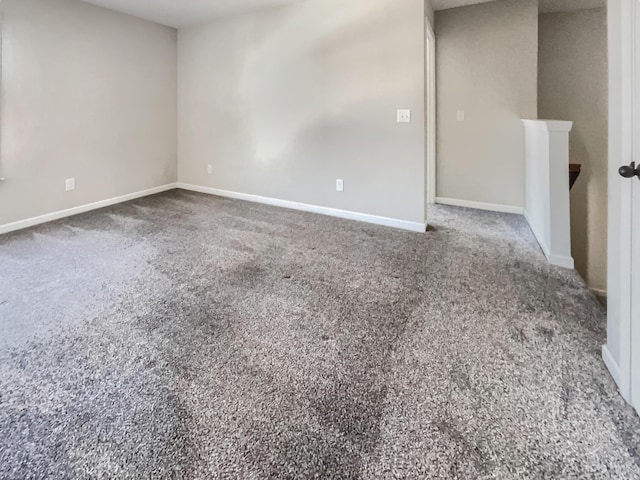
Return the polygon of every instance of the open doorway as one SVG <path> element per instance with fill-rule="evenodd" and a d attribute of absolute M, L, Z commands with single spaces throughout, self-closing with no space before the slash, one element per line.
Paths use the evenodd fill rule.
<path fill-rule="evenodd" d="M 521 118 L 537 118 L 538 5 L 527 0 L 487 2 L 472 1 L 450 2 L 433 2 L 435 20 L 433 29 L 425 28 L 426 46 L 425 59 L 427 76 L 425 82 L 426 112 L 426 177 L 425 200 L 428 210 L 432 203 L 505 213 L 523 214 L 524 200 L 524 131 Z"/>
<path fill-rule="evenodd" d="M 436 92 L 436 44 L 435 31 L 428 20 L 425 27 L 426 34 L 426 42 L 425 47 L 426 59 L 425 64 L 426 68 L 425 77 L 426 92 L 425 96 L 426 134 L 426 141 L 425 196 L 425 223 L 428 223 L 428 214 L 429 206 L 436 203 L 436 103 L 437 99 Z"/>

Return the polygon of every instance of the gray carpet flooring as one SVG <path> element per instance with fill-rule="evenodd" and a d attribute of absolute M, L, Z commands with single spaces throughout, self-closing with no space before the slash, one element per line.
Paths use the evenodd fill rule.
<path fill-rule="evenodd" d="M 363 478 L 513 479 L 640 478 L 640 420 L 619 396 L 601 360 L 600 349 L 605 340 L 605 313 L 575 273 L 547 265 L 522 217 L 439 206 L 432 212 L 433 228 L 425 235 L 181 191 L 172 191 L 0 237 L 0 479 L 54 479 Z"/>

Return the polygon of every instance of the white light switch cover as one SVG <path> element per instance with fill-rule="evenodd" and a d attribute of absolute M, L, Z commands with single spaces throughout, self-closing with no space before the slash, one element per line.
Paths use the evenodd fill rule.
<path fill-rule="evenodd" d="M 461 110 L 460 110 L 458 111 L 457 112 L 457 121 L 461 122 L 465 121 L 465 111 Z"/>
<path fill-rule="evenodd" d="M 72 179 L 68 179 L 65 181 L 65 185 L 66 191 L 71 191 L 75 190 L 75 178 L 70 178 Z"/>
<path fill-rule="evenodd" d="M 397 112 L 397 122 L 400 123 L 411 123 L 411 110 L 407 109 L 399 109 Z"/>

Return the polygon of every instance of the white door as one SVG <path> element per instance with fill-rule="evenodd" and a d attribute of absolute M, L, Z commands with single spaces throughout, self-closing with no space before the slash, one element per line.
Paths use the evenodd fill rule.
<path fill-rule="evenodd" d="M 632 246 L 631 317 L 631 401 L 636 410 L 640 413 L 640 0 L 636 0 L 633 15 L 635 19 L 635 28 L 633 39 L 635 46 L 633 54 L 633 63 L 634 75 L 633 82 L 632 143 L 631 148 L 633 160 L 639 174 L 632 182 L 632 195 L 633 199 L 632 214 L 632 226 L 631 230 L 632 240 Z"/>
<path fill-rule="evenodd" d="M 603 348 L 603 358 L 623 397 L 640 412 L 640 175 L 640 72 L 640 0 L 610 0 L 608 4 L 609 40 L 609 210 L 607 344 Z"/>

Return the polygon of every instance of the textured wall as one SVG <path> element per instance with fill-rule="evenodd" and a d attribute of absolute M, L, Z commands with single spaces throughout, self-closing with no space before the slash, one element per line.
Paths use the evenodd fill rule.
<path fill-rule="evenodd" d="M 540 16 L 539 113 L 541 117 L 574 121 L 574 126 L 570 138 L 570 162 L 582 164 L 582 174 L 571 193 L 572 252 L 577 268 L 591 288 L 605 293 L 607 277 L 607 177 L 608 139 L 607 18 L 606 9 L 602 8 L 562 13 L 544 14 Z"/>
<path fill-rule="evenodd" d="M 438 107 L 438 172 L 437 193 L 439 197 L 520 207 L 524 205 L 524 131 L 521 118 L 537 118 L 538 9 L 536 0 L 501 0 L 494 2 L 440 11 L 436 12 Z M 458 110 L 466 111 L 466 121 L 457 122 Z"/>
<path fill-rule="evenodd" d="M 418 222 L 424 221 L 424 20 L 424 0 L 311 0 L 297 4 L 220 20 L 179 31 L 179 182 Z M 413 124 L 396 123 L 397 108 L 412 108 Z M 336 193 L 335 180 L 345 179 L 345 192 Z M 213 175 L 207 175 L 207 164 L 213 164 Z"/>
<path fill-rule="evenodd" d="M 175 30 L 74 0 L 3 0 L 3 52 L 1 124 L 2 138 L 2 167 L 6 182 L 0 186 L 0 225 L 162 185 L 176 181 L 177 51 Z M 76 177 L 77 187 L 74 192 L 65 192 L 65 178 Z"/>

